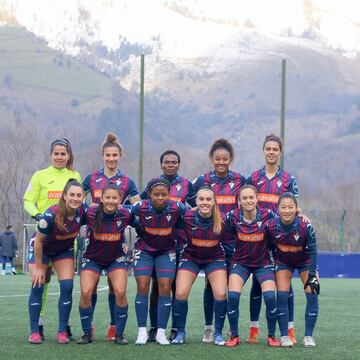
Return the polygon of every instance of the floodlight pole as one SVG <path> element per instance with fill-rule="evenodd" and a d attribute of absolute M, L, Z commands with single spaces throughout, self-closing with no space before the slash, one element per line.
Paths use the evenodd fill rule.
<path fill-rule="evenodd" d="M 141 54 L 141 58 L 140 79 L 140 91 L 139 114 L 139 134 L 138 157 L 138 187 L 140 193 L 143 189 L 143 153 L 144 131 L 144 58 L 144 54 Z"/>
<path fill-rule="evenodd" d="M 286 59 L 282 59 L 282 63 L 281 82 L 281 123 L 280 127 L 281 129 L 281 133 L 280 135 L 283 146 L 283 147 L 280 160 L 280 164 L 281 168 L 284 168 L 285 147 L 285 103 L 286 83 Z"/>

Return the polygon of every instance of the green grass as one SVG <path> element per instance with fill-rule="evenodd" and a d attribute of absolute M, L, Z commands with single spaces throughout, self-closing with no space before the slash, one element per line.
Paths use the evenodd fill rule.
<path fill-rule="evenodd" d="M 237 348 L 216 347 L 211 344 L 202 344 L 201 339 L 203 328 L 202 291 L 204 279 L 200 278 L 196 281 L 190 297 L 187 330 L 187 345 L 163 347 L 152 343 L 139 347 L 134 345 L 137 330 L 134 309 L 135 280 L 130 276 L 128 288 L 129 317 L 125 333 L 131 345 L 123 347 L 104 341 L 108 320 L 106 280 L 102 278 L 99 287 L 98 301 L 95 316 L 95 342 L 87 346 L 80 346 L 74 343 L 64 346 L 58 345 L 55 341 L 57 326 L 57 294 L 49 295 L 45 329 L 46 341 L 40 345 L 31 345 L 27 343 L 29 332 L 27 305 L 27 296 L 30 286 L 29 276 L 0 276 L 0 298 L 1 330 L 0 337 L 1 359 L 20 359 L 26 357 L 32 359 L 98 359 L 102 358 L 131 359 L 247 359 L 251 358 L 272 359 L 360 359 L 360 344 L 358 333 L 360 318 L 359 302 L 360 296 L 360 280 L 342 279 L 321 279 L 320 313 L 315 333 L 317 347 L 313 349 L 305 349 L 300 345 L 292 349 L 279 349 L 269 348 L 265 345 L 266 331 L 263 308 L 261 319 L 261 345 L 251 345 L 242 342 Z M 294 279 L 296 313 L 295 326 L 297 337 L 301 342 L 304 328 L 304 312 L 305 300 L 300 282 Z M 243 340 L 246 338 L 249 320 L 248 307 L 249 299 L 247 287 L 241 297 L 240 335 Z M 77 276 L 75 283 L 73 309 L 71 318 L 73 331 L 76 338 L 80 337 L 82 333 L 77 309 L 79 296 L 79 279 Z M 56 293 L 58 289 L 57 282 L 53 280 L 49 288 L 49 293 Z M 229 328 L 226 323 L 225 331 Z"/>

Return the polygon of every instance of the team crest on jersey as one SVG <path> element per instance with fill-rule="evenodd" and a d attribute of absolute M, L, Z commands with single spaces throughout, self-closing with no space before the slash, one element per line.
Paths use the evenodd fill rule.
<path fill-rule="evenodd" d="M 230 188 L 233 189 L 234 187 L 234 183 L 232 180 L 229 184 Z"/>
<path fill-rule="evenodd" d="M 297 242 L 299 240 L 300 236 L 297 232 L 294 236 L 294 238 Z"/>
<path fill-rule="evenodd" d="M 260 221 L 258 222 L 257 223 L 258 227 L 260 228 L 262 224 L 262 222 Z"/>
<path fill-rule="evenodd" d="M 119 179 L 116 180 L 116 185 L 119 187 L 121 185 L 122 181 Z"/>
<path fill-rule="evenodd" d="M 177 184 L 176 187 L 177 191 L 179 192 L 181 189 L 181 184 Z"/>
<path fill-rule="evenodd" d="M 44 219 L 40 219 L 39 223 L 38 224 L 39 228 L 44 229 L 46 229 L 48 226 L 48 222 Z"/>
<path fill-rule="evenodd" d="M 76 222 L 79 223 L 80 223 L 80 217 L 76 217 Z"/>
<path fill-rule="evenodd" d="M 277 186 L 279 189 L 282 185 L 282 182 L 283 181 L 279 180 L 277 182 Z"/>
<path fill-rule="evenodd" d="M 119 228 L 121 226 L 122 222 L 120 219 L 118 222 L 117 220 L 117 227 Z"/>
<path fill-rule="evenodd" d="M 169 223 L 171 220 L 172 216 L 170 214 L 166 216 L 166 218 L 168 221 Z"/>

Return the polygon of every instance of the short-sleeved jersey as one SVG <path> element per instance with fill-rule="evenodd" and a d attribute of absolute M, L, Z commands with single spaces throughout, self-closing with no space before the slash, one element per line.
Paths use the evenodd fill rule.
<path fill-rule="evenodd" d="M 267 179 L 265 167 L 262 168 L 256 171 L 251 174 L 247 179 L 247 184 L 253 185 L 258 191 L 258 205 L 262 208 L 270 209 L 276 212 L 277 210 L 277 205 L 280 195 L 287 192 L 293 193 L 292 194 L 297 197 L 298 195 L 298 188 L 297 183 L 295 177 L 286 171 L 283 170 L 279 167 L 277 172 L 273 178 Z"/>
<path fill-rule="evenodd" d="M 74 178 L 80 182 L 82 181 L 79 173 L 75 171 L 69 170 L 67 168 L 57 169 L 50 165 L 48 168 L 40 170 L 34 173 L 23 196 L 24 202 L 24 208 L 30 216 L 34 216 L 39 213 L 43 213 L 48 208 L 58 203 L 64 188 L 67 182 L 70 178 Z"/>
<path fill-rule="evenodd" d="M 110 178 L 107 177 L 104 172 L 104 169 L 100 169 L 86 176 L 83 182 L 83 186 L 85 193 L 90 192 L 91 194 L 92 203 L 100 203 L 100 199 L 102 191 L 106 184 L 110 182 L 115 183 L 119 187 L 121 195 L 121 203 L 124 203 L 127 199 L 132 197 L 138 195 L 138 192 L 134 181 L 119 170 L 117 171 L 116 175 Z"/>
<path fill-rule="evenodd" d="M 269 236 L 267 230 L 269 220 L 276 217 L 276 214 L 270 210 L 257 208 L 256 218 L 250 223 L 244 222 L 244 215 L 242 209 L 235 209 L 227 214 L 226 225 L 231 227 L 236 234 L 236 241 L 233 255 L 231 261 L 232 264 L 239 263 L 245 266 L 252 267 L 264 266 L 271 263 L 269 249 Z"/>
<path fill-rule="evenodd" d="M 241 187 L 246 184 L 246 180 L 245 176 L 239 173 L 229 170 L 228 175 L 224 178 L 220 178 L 215 175 L 215 171 L 214 170 L 200 176 L 193 181 L 194 186 L 196 193 L 200 187 L 206 185 L 211 187 L 215 194 L 217 203 L 221 212 L 226 213 L 234 209 L 238 208 L 238 198 Z M 227 244 L 232 247 L 235 239 L 233 235 L 226 231 L 223 235 L 223 241 L 226 247 Z"/>
<path fill-rule="evenodd" d="M 41 216 L 37 226 L 37 231 L 45 237 L 43 241 L 43 252 L 48 255 L 53 256 L 74 248 L 74 242 L 80 230 L 80 227 L 85 223 L 85 205 L 82 205 L 76 212 L 74 219 L 71 220 L 67 219 L 64 220 L 64 224 L 67 230 L 68 231 L 60 230 L 55 221 L 55 217 L 59 207 L 58 205 L 54 205 L 46 210 Z"/>
<path fill-rule="evenodd" d="M 188 210 L 185 214 L 180 224 L 184 228 L 186 235 L 186 242 L 181 257 L 187 259 L 199 264 L 203 264 L 215 260 L 225 260 L 225 253 L 221 243 L 222 239 L 222 233 L 216 235 L 213 230 L 213 222 L 211 218 L 202 218 L 197 211 Z M 223 220 L 225 219 L 225 215 L 221 214 Z"/>
<path fill-rule="evenodd" d="M 161 175 L 157 178 L 161 179 L 165 179 L 169 181 L 170 185 L 170 200 L 179 201 L 177 202 L 187 203 L 192 206 L 195 206 L 195 190 L 193 184 L 189 180 L 182 176 L 178 175 L 172 178 L 169 178 L 163 175 Z M 146 186 L 141 195 L 141 199 L 148 199 L 149 190 Z"/>
<path fill-rule="evenodd" d="M 293 223 L 289 225 L 284 225 L 279 218 L 270 220 L 268 225 L 271 241 L 274 246 L 274 259 L 276 263 L 289 265 L 293 267 L 298 267 L 305 264 L 310 264 L 310 273 L 315 274 L 317 266 L 317 250 L 315 233 L 313 227 L 310 223 L 305 223 L 297 215 Z"/>
<path fill-rule="evenodd" d="M 86 221 L 88 229 L 88 237 L 89 241 L 86 247 L 83 257 L 93 260 L 101 266 L 108 266 L 118 258 L 126 256 L 125 252 L 126 242 L 123 232 L 129 224 L 134 221 L 129 208 L 123 207 L 119 208 L 114 214 L 103 214 L 99 231 L 95 231 L 95 223 L 98 205 L 94 205 L 89 207 L 86 213 Z"/>
<path fill-rule="evenodd" d="M 135 249 L 144 250 L 150 253 L 159 253 L 159 254 L 175 250 L 175 227 L 179 219 L 185 212 L 185 204 L 171 200 L 170 199 L 165 209 L 158 211 L 152 205 L 151 200 L 147 200 L 145 199 L 132 206 L 131 209 L 132 214 L 138 216 L 142 230 L 142 235 L 138 237 L 135 243 Z"/>

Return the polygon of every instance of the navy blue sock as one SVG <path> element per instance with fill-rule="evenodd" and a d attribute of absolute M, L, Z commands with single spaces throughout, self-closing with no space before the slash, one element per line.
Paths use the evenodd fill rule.
<path fill-rule="evenodd" d="M 172 329 L 176 329 L 178 328 L 176 320 L 177 320 L 174 314 L 174 308 L 175 298 L 175 294 L 173 294 L 172 299 L 172 309 L 171 313 L 172 321 Z"/>
<path fill-rule="evenodd" d="M 215 300 L 214 302 L 215 316 L 215 327 L 214 336 L 217 335 L 221 335 L 222 333 L 223 328 L 226 315 L 227 304 L 227 300 L 219 301 Z"/>
<path fill-rule="evenodd" d="M 150 302 L 149 310 L 150 324 L 152 328 L 156 328 L 158 327 L 157 323 L 158 313 L 158 304 L 151 304 Z"/>
<path fill-rule="evenodd" d="M 262 292 L 261 287 L 259 283 L 255 277 L 253 277 L 251 290 L 250 293 L 250 302 L 249 306 L 250 310 L 250 320 L 253 321 L 259 321 L 260 314 L 261 310 L 262 300 Z"/>
<path fill-rule="evenodd" d="M 185 333 L 186 320 L 188 311 L 188 300 L 181 300 L 175 299 L 173 310 L 173 313 L 176 319 L 176 321 L 178 332 L 182 332 Z"/>
<path fill-rule="evenodd" d="M 278 320 L 281 336 L 287 336 L 288 334 L 288 300 L 289 292 L 287 291 L 278 291 L 277 294 L 277 302 L 278 316 Z"/>
<path fill-rule="evenodd" d="M 115 304 L 114 306 L 115 318 L 116 330 L 116 334 L 119 335 L 123 334 L 126 324 L 128 317 L 128 306 L 122 307 L 119 306 Z"/>
<path fill-rule="evenodd" d="M 264 300 L 266 307 L 266 317 L 268 329 L 268 335 L 271 336 L 275 336 L 276 325 L 277 315 L 277 307 L 276 300 L 275 291 L 265 291 L 263 294 Z"/>
<path fill-rule="evenodd" d="M 289 295 L 288 300 L 288 304 L 289 318 L 289 322 L 293 322 L 294 320 L 294 293 L 292 285 L 290 285 Z"/>
<path fill-rule="evenodd" d="M 305 313 L 305 336 L 312 336 L 315 325 L 317 320 L 319 308 L 318 305 L 318 294 L 306 293 L 306 297 L 307 303 Z"/>
<path fill-rule="evenodd" d="M 241 292 L 229 291 L 228 294 L 227 310 L 227 314 L 230 326 L 231 334 L 233 336 L 238 336 L 238 329 L 239 311 L 239 307 Z"/>
<path fill-rule="evenodd" d="M 59 322 L 58 332 L 66 332 L 66 327 L 68 323 L 72 307 L 72 299 L 73 283 L 73 279 L 59 280 L 60 288 L 60 294 L 58 302 Z"/>
<path fill-rule="evenodd" d="M 84 334 L 89 335 L 91 335 L 91 320 L 93 311 L 92 306 L 91 306 L 87 308 L 81 308 L 79 305 L 79 311 L 81 323 Z"/>
<path fill-rule="evenodd" d="M 40 315 L 42 304 L 42 295 L 44 290 L 44 286 L 43 285 L 39 287 L 38 286 L 34 287 L 31 288 L 31 290 L 28 301 L 28 306 L 30 322 L 30 329 L 31 333 L 37 332 L 39 331 L 38 327 L 38 323 Z"/>
<path fill-rule="evenodd" d="M 165 329 L 166 329 L 171 310 L 172 300 L 171 301 L 171 296 L 163 296 L 159 295 L 158 306 L 158 328 Z"/>
<path fill-rule="evenodd" d="M 93 320 L 93 314 L 94 314 L 97 301 L 97 293 L 93 293 L 91 299 L 92 307 L 93 311 L 91 319 L 92 322 Z"/>
<path fill-rule="evenodd" d="M 115 294 L 109 293 L 108 294 L 108 301 L 110 317 L 110 325 L 115 325 Z"/>
<path fill-rule="evenodd" d="M 137 319 L 138 327 L 146 327 L 147 320 L 148 302 L 148 296 L 137 294 L 135 300 L 135 310 Z"/>
<path fill-rule="evenodd" d="M 213 321 L 214 305 L 214 298 L 212 290 L 210 284 L 208 283 L 204 289 L 203 298 L 204 313 L 205 321 L 205 325 L 209 326 L 212 325 Z"/>

